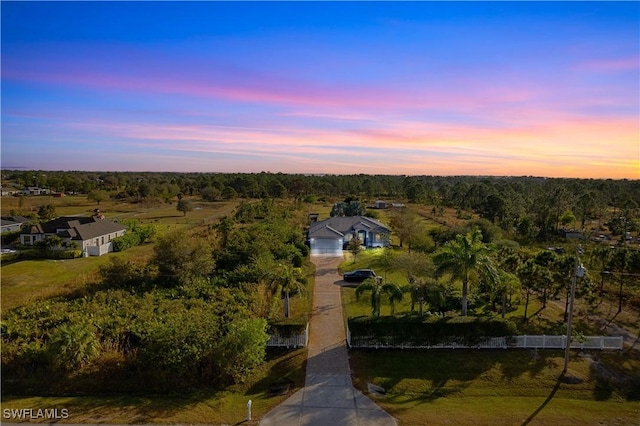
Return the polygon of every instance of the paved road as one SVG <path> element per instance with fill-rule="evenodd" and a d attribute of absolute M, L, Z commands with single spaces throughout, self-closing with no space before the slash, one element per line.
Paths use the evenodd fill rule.
<path fill-rule="evenodd" d="M 346 343 L 346 338 L 340 294 L 340 286 L 336 283 L 342 280 L 336 269 L 342 258 L 312 257 L 316 267 L 316 277 L 313 298 L 313 309 L 310 326 L 307 369 L 305 387 L 297 392 L 267 414 L 260 422 L 262 426 L 397 426 L 396 420 L 352 386 Z"/>

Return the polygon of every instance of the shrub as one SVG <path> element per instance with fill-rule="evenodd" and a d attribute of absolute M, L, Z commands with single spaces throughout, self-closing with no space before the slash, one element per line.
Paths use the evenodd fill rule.
<path fill-rule="evenodd" d="M 492 337 L 510 336 L 516 333 L 516 325 L 510 321 L 501 319 L 493 319 L 482 317 L 430 317 L 424 318 L 412 316 L 404 317 L 360 317 L 350 318 L 348 322 L 352 335 L 381 338 L 393 337 L 397 341 L 417 345 L 435 345 L 455 341 L 462 344 L 473 345 Z"/>
<path fill-rule="evenodd" d="M 284 338 L 288 338 L 295 335 L 301 334 L 305 331 L 307 324 L 307 320 L 298 318 L 288 318 L 280 321 L 270 323 L 268 329 L 269 334 L 279 336 Z"/>

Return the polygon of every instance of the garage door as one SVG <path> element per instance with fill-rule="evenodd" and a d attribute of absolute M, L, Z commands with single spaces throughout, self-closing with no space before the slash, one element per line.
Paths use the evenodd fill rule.
<path fill-rule="evenodd" d="M 312 256 L 342 256 L 342 239 L 337 239 L 317 238 L 311 240 L 310 251 Z"/>

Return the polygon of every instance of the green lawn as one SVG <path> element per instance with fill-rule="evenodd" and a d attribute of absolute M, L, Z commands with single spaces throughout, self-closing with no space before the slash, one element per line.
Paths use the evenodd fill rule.
<path fill-rule="evenodd" d="M 593 360 L 574 354 L 569 365 L 569 374 L 579 383 L 571 384 L 558 382 L 563 363 L 563 352 L 555 351 L 382 351 L 365 351 L 351 350 L 350 357 L 356 387 L 366 393 L 368 383 L 378 384 L 386 390 L 386 395 L 374 398 L 386 410 L 396 417 L 401 425 L 509 425 L 520 424 L 545 425 L 579 424 L 592 425 L 639 424 L 640 402 L 630 401 L 595 376 L 591 367 Z M 621 358 L 625 354 L 615 353 L 614 357 Z"/>
<path fill-rule="evenodd" d="M 151 257 L 153 250 L 152 243 L 133 248 L 121 253 L 112 253 L 103 256 L 65 260 L 25 260 L 1 266 L 1 288 L 2 296 L 1 311 L 5 312 L 14 307 L 39 299 L 66 294 L 97 281 L 97 272 L 100 265 L 106 264 L 111 256 L 122 256 L 137 262 L 145 262 Z M 225 215 L 230 214 L 237 204 L 236 202 L 194 202 L 194 210 L 185 216 L 176 210 L 175 205 L 162 204 L 150 207 L 134 204 L 111 202 L 102 202 L 100 207 L 107 215 L 107 219 L 136 219 L 146 224 L 151 223 L 155 225 L 159 236 L 178 229 L 191 227 L 214 221 Z M 27 202 L 31 204 L 48 202 L 57 203 L 57 212 L 62 215 L 79 214 L 91 214 L 96 204 L 87 202 L 86 197 L 67 197 L 60 199 L 49 197 L 27 197 Z M 3 205 L 3 211 L 8 211 L 13 204 L 17 204 L 18 199 L 8 198 L 9 205 Z"/>
<path fill-rule="evenodd" d="M 634 352 L 588 352 L 583 354 L 573 353 L 567 374 L 578 382 L 573 384 L 559 382 L 564 359 L 562 351 L 509 350 L 505 351 L 452 351 L 350 350 L 350 361 L 356 387 L 367 394 L 367 383 L 373 383 L 386 389 L 386 395 L 375 398 L 380 405 L 398 419 L 400 425 L 574 425 L 617 425 L 640 424 L 640 403 L 636 394 L 630 397 L 627 386 L 638 386 L 637 378 L 628 385 L 622 385 L 601 377 L 595 368 L 597 361 L 614 377 L 630 377 L 640 371 L 640 356 Z M 522 334 L 562 334 L 566 326 L 563 321 L 563 301 L 549 302 L 545 309 L 541 309 L 541 303 L 532 297 L 528 309 L 528 322 L 523 321 L 524 305 L 520 304 L 507 316 L 514 319 Z M 371 314 L 369 293 L 365 293 L 358 301 L 355 297 L 355 288 L 341 288 L 345 318 Z M 341 272 L 358 268 L 373 268 L 378 275 L 384 275 L 381 260 L 381 250 L 369 250 L 359 254 L 355 263 L 350 258 L 340 265 Z M 588 307 L 578 305 L 574 319 L 574 331 L 588 334 L 595 330 L 583 314 Z M 388 270 L 386 280 L 402 284 L 407 282 L 400 270 Z M 405 294 L 405 300 L 396 305 L 396 313 L 401 314 L 410 312 L 410 298 Z M 390 306 L 383 296 L 381 315 L 390 315 Z"/>
<path fill-rule="evenodd" d="M 58 295 L 66 294 L 77 288 L 83 287 L 96 281 L 96 274 L 100 265 L 107 264 L 109 256 L 102 256 L 64 260 L 26 260 L 2 266 L 1 272 L 2 312 L 31 301 Z"/>

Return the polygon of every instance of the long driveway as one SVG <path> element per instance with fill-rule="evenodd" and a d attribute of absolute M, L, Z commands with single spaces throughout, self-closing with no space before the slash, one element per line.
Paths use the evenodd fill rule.
<path fill-rule="evenodd" d="M 310 329 L 305 387 L 296 393 L 265 415 L 259 423 L 263 426 L 397 426 L 396 420 L 352 386 L 339 285 L 341 278 L 336 268 L 343 259 L 336 257 L 313 257 L 312 260 L 316 266 L 315 287 L 313 297 L 313 310 L 310 322 Z"/>

